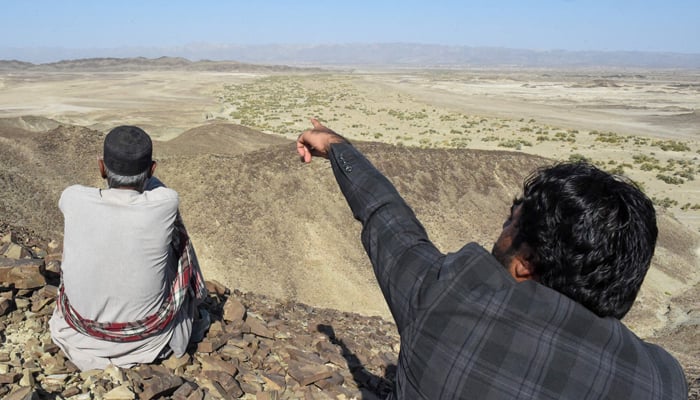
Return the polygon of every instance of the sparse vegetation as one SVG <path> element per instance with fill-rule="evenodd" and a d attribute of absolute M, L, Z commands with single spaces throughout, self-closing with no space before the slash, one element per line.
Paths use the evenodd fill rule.
<path fill-rule="evenodd" d="M 582 162 L 591 163 L 592 161 L 590 158 L 578 153 L 574 153 L 576 154 L 571 154 L 568 159 L 568 161 L 573 163 Z"/>
<path fill-rule="evenodd" d="M 531 147 L 532 143 L 528 141 L 520 139 L 515 139 L 517 140 L 513 140 L 499 141 L 498 146 L 501 147 L 510 148 L 518 150 L 521 150 L 523 146 L 526 146 Z"/>
<path fill-rule="evenodd" d="M 678 205 L 678 201 L 671 199 L 668 197 L 666 197 L 662 199 L 657 199 L 656 197 L 652 197 L 652 200 L 651 198 L 653 204 L 664 209 L 666 209 L 677 206 Z"/>
<path fill-rule="evenodd" d="M 691 151 L 690 147 L 685 143 L 679 141 L 673 140 L 659 140 L 652 142 L 652 146 L 658 147 L 664 151 L 673 151 L 680 152 Z"/>
<path fill-rule="evenodd" d="M 681 178 L 680 177 L 661 174 L 656 174 L 656 178 L 668 184 L 672 184 L 677 185 L 683 184 L 685 181 Z"/>
<path fill-rule="evenodd" d="M 326 74 L 301 76 L 279 76 L 262 78 L 247 84 L 228 87 L 222 93 L 222 103 L 236 122 L 269 132 L 282 134 L 292 138 L 308 126 L 307 115 L 323 116 L 336 129 L 347 136 L 382 141 L 399 145 L 426 148 L 496 148 L 521 151 L 548 156 L 557 156 L 572 162 L 583 161 L 591 163 L 614 174 L 633 176 L 640 187 L 655 182 L 665 185 L 688 185 L 700 171 L 697 144 L 682 141 L 653 139 L 636 135 L 627 135 L 609 131 L 568 129 L 537 123 L 534 118 L 524 117 L 509 119 L 474 116 L 429 106 L 403 94 L 382 91 L 382 102 L 378 102 L 359 86 L 354 84 L 352 77 Z M 656 202 L 668 208 L 681 209 L 675 194 L 671 193 Z M 683 211 L 692 211 L 697 201 L 683 201 Z M 608 153 L 623 150 L 619 157 L 601 156 L 601 149 Z"/>
<path fill-rule="evenodd" d="M 610 144 L 620 144 L 627 143 L 629 139 L 628 137 L 624 136 L 611 132 L 602 133 L 594 130 L 588 134 L 597 136 L 595 140 L 599 142 Z"/>

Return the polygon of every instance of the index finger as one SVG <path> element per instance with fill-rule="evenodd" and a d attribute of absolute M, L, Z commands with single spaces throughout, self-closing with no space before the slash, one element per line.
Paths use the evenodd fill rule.
<path fill-rule="evenodd" d="M 320 123 L 317 119 L 312 117 L 310 120 L 314 128 L 314 129 L 318 129 L 325 128 L 325 126 Z"/>

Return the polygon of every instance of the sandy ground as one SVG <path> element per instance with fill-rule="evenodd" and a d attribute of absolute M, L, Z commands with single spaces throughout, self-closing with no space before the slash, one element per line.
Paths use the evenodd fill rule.
<path fill-rule="evenodd" d="M 203 123 L 219 106 L 215 93 L 223 84 L 242 83 L 256 79 L 258 74 L 232 74 L 195 72 L 175 72 L 117 73 L 16 73 L 0 75 L 0 117 L 12 117 L 30 115 L 47 117 L 60 122 L 84 126 L 104 131 L 121 124 L 132 124 L 141 126 L 155 137 L 161 139 L 173 138 L 186 130 Z"/>
<path fill-rule="evenodd" d="M 666 348 L 682 343 L 673 354 L 696 362 L 698 351 L 684 345 L 693 342 L 698 318 L 697 285 L 700 279 L 697 261 L 700 256 L 700 246 L 690 255 L 687 249 L 696 247 L 700 221 L 700 71 L 580 71 L 520 70 L 473 71 L 367 71 L 291 74 L 186 72 L 70 73 L 0 72 L 0 118 L 36 116 L 104 131 L 122 123 L 143 126 L 155 139 L 168 140 L 212 120 L 230 121 L 290 139 L 309 126 L 308 117 L 316 116 L 352 140 L 380 141 L 401 146 L 428 148 L 466 148 L 515 151 L 561 160 L 586 158 L 609 170 L 623 173 L 641 185 L 662 211 L 659 221 L 667 241 L 657 248 L 657 264 L 665 267 L 651 270 L 634 308 L 624 322 L 643 338 L 667 327 L 687 327 L 691 339 L 679 341 L 671 335 Z M 325 255 L 309 250 L 307 268 L 324 272 L 305 284 L 290 282 L 299 292 L 298 298 L 311 304 L 331 304 L 339 309 L 389 316 L 370 274 L 340 283 L 366 296 L 356 305 L 351 298 L 328 293 L 340 276 L 320 261 Z M 251 262 L 230 257 L 217 258 L 220 248 L 208 248 L 207 240 L 195 240 L 208 229 L 217 232 L 208 218 L 192 232 L 208 279 L 219 279 L 232 288 L 231 265 L 243 268 Z M 183 173 L 172 171 L 167 182 L 181 180 L 180 187 L 204 168 L 193 157 Z M 257 176 L 268 186 L 277 181 L 276 194 L 288 188 L 290 182 L 274 180 L 263 171 L 248 171 L 248 176 Z M 296 225 L 299 234 L 311 241 L 330 232 Z M 266 228 L 275 227 L 273 222 L 255 215 L 249 227 L 264 233 Z M 284 212 L 289 205 L 283 198 L 273 203 L 275 212 Z M 47 125 L 28 119 L 25 128 L 43 130 Z M 285 166 L 299 181 L 307 179 L 308 171 L 298 172 Z M 284 291 L 274 283 L 258 279 L 270 291 Z M 292 252 L 284 251 L 270 265 L 285 265 L 283 257 Z M 253 192 L 249 201 L 266 203 Z M 203 128 L 211 135 L 219 134 L 210 128 Z M 246 169 L 244 162 L 235 172 Z M 677 223 L 693 232 L 678 228 Z"/>
<path fill-rule="evenodd" d="M 105 131 L 118 124 L 135 124 L 143 127 L 157 139 L 170 139 L 213 118 L 226 120 L 292 138 L 308 126 L 308 116 L 317 116 L 350 138 L 424 147 L 466 147 L 484 149 L 515 150 L 562 160 L 583 156 L 608 169 L 623 173 L 639 183 L 657 203 L 666 207 L 687 226 L 696 231 L 700 230 L 700 179 L 694 179 L 700 171 L 700 71 L 497 70 L 438 71 L 365 71 L 304 74 L 223 73 L 182 71 L 106 73 L 4 73 L 0 75 L 0 117 L 34 115 Z M 661 148 L 677 141 L 685 146 L 678 151 Z"/>

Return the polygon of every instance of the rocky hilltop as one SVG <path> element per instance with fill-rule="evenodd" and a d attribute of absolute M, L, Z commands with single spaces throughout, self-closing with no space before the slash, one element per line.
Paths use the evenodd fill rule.
<path fill-rule="evenodd" d="M 215 281 L 206 281 L 209 296 L 202 307 L 211 316 L 212 324 L 201 342 L 191 345 L 186 355 L 128 369 L 110 367 L 103 371 L 95 370 L 80 372 L 51 341 L 47 323 L 55 307 L 62 248 L 59 242 L 39 238 L 24 229 L 15 229 L 4 224 L 0 228 L 0 337 L 3 344 L 0 350 L 0 397 L 9 400 L 44 399 L 103 399 L 107 400 L 154 399 L 201 400 L 210 399 L 378 399 L 386 397 L 392 388 L 400 344 L 395 325 L 385 319 L 321 308 L 230 289 Z M 700 339 L 696 324 L 685 324 L 651 339 L 679 356 L 690 384 L 689 399 L 700 400 L 700 360 L 697 356 Z M 692 301 L 699 294 L 696 290 L 685 295 Z"/>
<path fill-rule="evenodd" d="M 390 385 L 399 341 L 359 240 L 359 225 L 354 221 L 337 187 L 327 162 L 298 163 L 292 141 L 232 124 L 214 123 L 193 129 L 168 142 L 155 142 L 155 157 L 160 161 L 156 175 L 180 193 L 182 212 L 212 291 L 208 307 L 218 323 L 210 329 L 206 347 L 194 347 L 185 366 L 171 361 L 160 366 L 92 374 L 78 374 L 47 339 L 46 319 L 52 313 L 63 221 L 56 204 L 62 189 L 71 184 L 103 186 L 95 167 L 105 133 L 35 117 L 0 120 L 0 231 L 4 236 L 0 309 L 3 345 L 0 354 L 1 396 L 54 396 L 96 398 L 116 389 L 114 396 L 198 396 L 266 398 L 369 398 L 383 395 Z M 405 148 L 375 143 L 356 143 L 393 182 L 415 210 L 436 245 L 444 251 L 455 250 L 471 239 L 489 246 L 495 238 L 512 198 L 519 192 L 522 179 L 533 169 L 550 161 L 542 158 L 507 152 Z M 662 344 L 681 361 L 692 383 L 700 377 L 700 318 L 699 235 L 682 227 L 672 216 L 659 213 L 660 236 L 653 265 L 635 306 L 624 322 L 643 338 Z"/>
<path fill-rule="evenodd" d="M 0 397 L 11 400 L 69 398 L 74 399 L 102 398 L 106 400 L 171 398 L 176 399 L 367 399 L 382 398 L 391 390 L 399 346 L 398 335 L 394 325 L 378 317 L 364 317 L 357 314 L 311 307 L 307 305 L 229 289 L 215 281 L 207 281 L 209 296 L 203 305 L 213 322 L 202 341 L 191 345 L 185 356 L 131 369 L 108 368 L 104 371 L 79 371 L 51 341 L 47 323 L 54 309 L 61 255 L 60 243 L 35 237 L 26 231 L 3 225 L 0 230 L 0 336 L 3 344 L 0 350 Z"/>

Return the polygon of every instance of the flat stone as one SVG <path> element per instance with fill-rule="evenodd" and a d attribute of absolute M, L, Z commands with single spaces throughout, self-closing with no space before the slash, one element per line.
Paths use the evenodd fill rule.
<path fill-rule="evenodd" d="M 4 400 L 38 400 L 39 396 L 33 388 L 29 387 L 20 387 L 12 391 L 4 397 Z"/>
<path fill-rule="evenodd" d="M 183 382 L 182 378 L 174 375 L 160 376 L 155 375 L 150 379 L 143 382 L 143 392 L 139 395 L 140 399 L 148 400 L 162 396 L 166 396 L 174 392 Z"/>
<path fill-rule="evenodd" d="M 31 253 L 25 248 L 15 243 L 8 243 L 5 248 L 2 255 L 8 258 L 17 260 L 32 256 Z"/>
<path fill-rule="evenodd" d="M 249 394 L 255 394 L 263 391 L 263 384 L 265 381 L 256 373 L 252 371 L 245 371 L 240 373 L 236 378 L 240 384 L 243 391 Z"/>
<path fill-rule="evenodd" d="M 331 377 L 332 373 L 331 369 L 324 365 L 304 363 L 291 360 L 289 364 L 288 374 L 293 378 L 302 386 L 307 386 L 317 381 Z"/>
<path fill-rule="evenodd" d="M 171 399 L 174 400 L 187 400 L 192 393 L 197 389 L 197 385 L 191 382 L 186 382 L 182 385 L 172 394 Z"/>
<path fill-rule="evenodd" d="M 75 396 L 81 393 L 79 388 L 76 386 L 71 386 L 62 391 L 61 394 L 64 398 L 67 398 Z"/>
<path fill-rule="evenodd" d="M 209 293 L 214 293 L 217 295 L 222 297 L 230 293 L 230 290 L 227 288 L 222 284 L 215 280 L 206 280 L 205 285 Z"/>
<path fill-rule="evenodd" d="M 301 361 L 314 364 L 323 364 L 327 361 L 324 360 L 316 353 L 311 352 L 292 347 L 289 347 L 286 349 L 291 359 L 298 361 Z"/>
<path fill-rule="evenodd" d="M 221 371 L 205 371 L 204 373 L 207 378 L 211 379 L 214 383 L 218 383 L 228 395 L 234 398 L 241 397 L 244 393 L 239 382 L 235 378 L 229 374 L 225 372 Z"/>
<path fill-rule="evenodd" d="M 42 384 L 48 383 L 53 384 L 62 385 L 67 381 L 69 376 L 66 374 L 54 374 L 50 375 L 46 375 L 42 381 Z"/>
<path fill-rule="evenodd" d="M 10 312 L 13 308 L 15 304 L 13 300 L 13 299 L 4 298 L 0 298 L 0 316 L 3 316 Z"/>
<path fill-rule="evenodd" d="M 268 390 L 283 392 L 286 388 L 286 383 L 285 376 L 280 374 L 270 373 L 262 373 L 261 376 L 263 380 L 265 385 L 265 389 Z"/>
<path fill-rule="evenodd" d="M 220 355 L 225 356 L 233 360 L 237 360 L 239 362 L 247 362 L 252 356 L 252 352 L 248 349 L 241 348 L 233 345 L 227 344 L 221 348 L 218 352 Z"/>
<path fill-rule="evenodd" d="M 18 241 L 16 233 L 12 231 L 10 231 L 4 235 L 0 241 L 0 243 L 15 243 Z"/>
<path fill-rule="evenodd" d="M 32 305 L 31 300 L 24 298 L 19 298 L 19 297 L 15 299 L 15 304 L 17 308 L 18 309 L 23 310 L 27 309 Z"/>
<path fill-rule="evenodd" d="M 47 248 L 49 252 L 53 253 L 57 251 L 61 248 L 62 248 L 62 243 L 54 238 L 47 243 Z"/>
<path fill-rule="evenodd" d="M 44 298 L 39 301 L 33 302 L 32 303 L 31 307 L 31 311 L 35 313 L 39 313 L 43 310 L 44 310 L 46 306 L 54 302 L 54 299 L 50 298 Z"/>
<path fill-rule="evenodd" d="M 58 352 L 59 351 L 59 347 L 55 344 L 52 342 L 48 343 L 46 343 L 42 346 L 42 350 L 46 353 L 50 354 L 54 354 Z"/>
<path fill-rule="evenodd" d="M 189 395 L 186 400 L 204 400 L 205 398 L 205 392 L 200 388 L 196 390 Z"/>
<path fill-rule="evenodd" d="M 207 334 L 207 336 L 213 337 L 221 335 L 225 333 L 227 333 L 226 332 L 223 325 L 220 321 L 212 321 L 210 325 Z"/>
<path fill-rule="evenodd" d="M 183 367 L 191 362 L 191 356 L 187 353 L 180 357 L 176 357 L 173 353 L 167 360 L 163 361 L 161 364 L 172 370 L 175 370 L 181 367 Z"/>
<path fill-rule="evenodd" d="M 104 369 L 103 374 L 104 376 L 109 378 L 111 382 L 117 385 L 121 385 L 126 379 L 124 371 L 120 368 L 112 364 L 110 364 Z"/>
<path fill-rule="evenodd" d="M 35 258 L 45 258 L 47 254 L 46 250 L 37 246 L 32 246 L 31 251 L 31 252 Z"/>
<path fill-rule="evenodd" d="M 25 369 L 24 371 L 23 369 L 22 377 L 19 382 L 19 385 L 25 387 L 34 387 L 36 383 L 33 374 L 29 369 Z"/>
<path fill-rule="evenodd" d="M 244 320 L 246 309 L 241 302 L 237 299 L 233 297 L 229 296 L 224 304 L 223 317 L 225 321 L 233 321 Z"/>
<path fill-rule="evenodd" d="M 280 398 L 279 393 L 276 391 L 263 391 L 265 392 L 260 392 L 256 393 L 256 400 L 279 400 Z"/>
<path fill-rule="evenodd" d="M 205 376 L 200 378 L 201 385 L 205 388 L 209 390 L 210 394 L 215 398 L 224 399 L 232 399 L 241 397 L 245 393 L 238 386 L 238 392 L 230 393 L 226 390 L 220 381 L 222 380 L 232 384 L 236 381 L 229 375 L 220 371 L 208 371 Z M 229 382 L 230 379 L 234 382 Z"/>
<path fill-rule="evenodd" d="M 250 316 L 245 320 L 245 324 L 250 328 L 250 333 L 251 333 L 257 336 L 273 339 L 275 334 L 260 320 L 254 317 Z"/>
<path fill-rule="evenodd" d="M 210 356 L 203 355 L 197 357 L 198 361 L 200 362 L 202 367 L 202 371 L 221 371 L 225 372 L 234 377 L 235 377 L 238 372 L 238 369 L 233 363 L 227 362 L 219 358 Z"/>
<path fill-rule="evenodd" d="M 233 335 L 228 333 L 223 333 L 218 336 L 210 337 L 208 336 L 197 344 L 197 352 L 202 353 L 211 353 L 217 350 L 226 344 L 227 342 Z"/>
<path fill-rule="evenodd" d="M 251 341 L 245 338 L 241 337 L 235 337 L 233 338 L 232 338 L 227 341 L 227 345 L 232 345 L 237 347 L 241 349 L 247 349 L 251 347 L 252 343 Z"/>
<path fill-rule="evenodd" d="M 116 387 L 104 394 L 103 399 L 106 400 L 136 400 L 136 395 L 128 385 L 122 385 Z"/>
<path fill-rule="evenodd" d="M 48 285 L 48 284 L 35 291 L 35 295 L 40 298 L 49 298 L 53 299 L 57 297 L 58 293 L 58 287 L 53 285 Z"/>
<path fill-rule="evenodd" d="M 61 261 L 59 260 L 45 260 L 45 268 L 46 272 L 49 272 L 57 275 L 60 274 L 61 270 Z"/>
<path fill-rule="evenodd" d="M 17 382 L 22 378 L 22 374 L 18 373 L 3 373 L 5 374 L 0 374 L 0 384 L 12 384 Z"/>
<path fill-rule="evenodd" d="M 44 276 L 45 264 L 43 260 L 39 259 L 25 259 L 17 260 L 0 257 L 0 282 L 7 284 L 12 284 L 17 289 L 32 289 L 41 287 L 47 284 Z"/>

